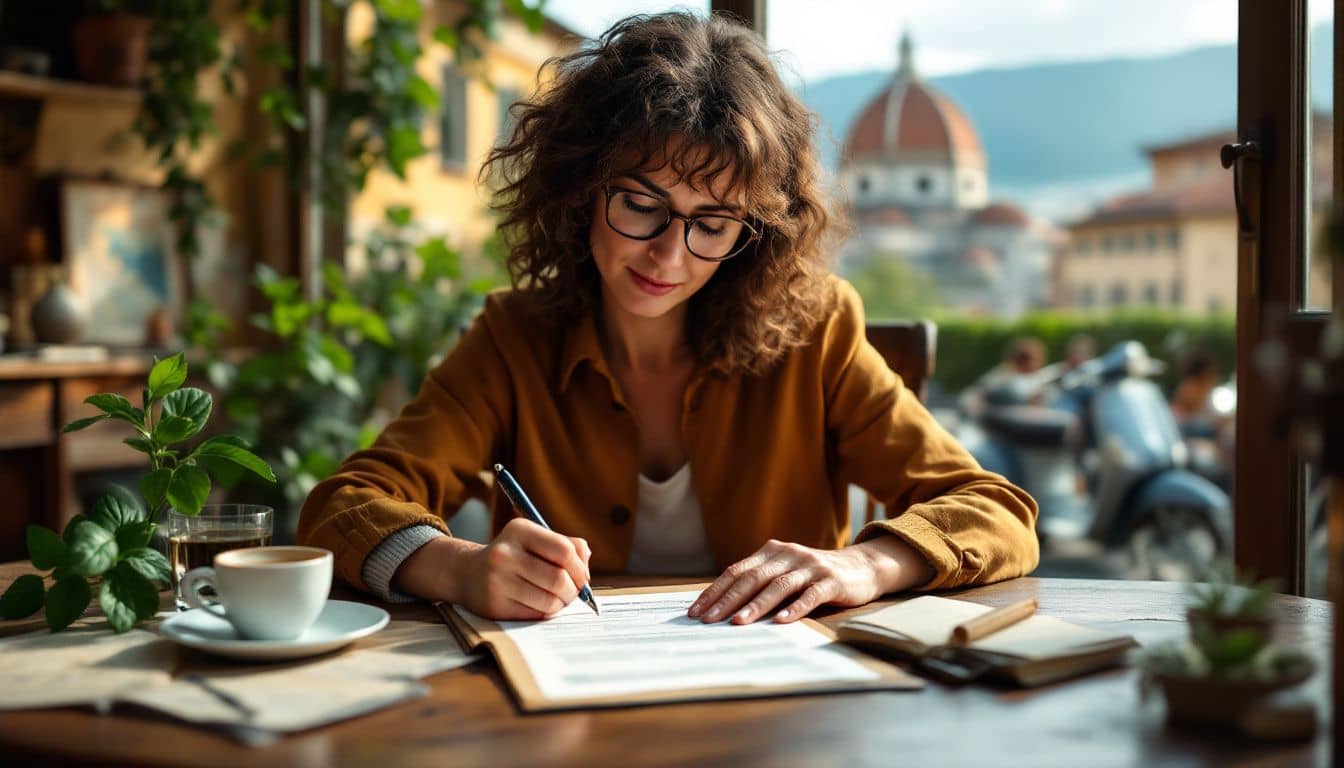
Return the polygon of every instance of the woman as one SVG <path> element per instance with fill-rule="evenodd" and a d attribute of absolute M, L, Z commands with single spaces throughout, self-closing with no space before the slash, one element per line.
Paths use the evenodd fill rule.
<path fill-rule="evenodd" d="M 827 274 L 823 238 L 829 225 L 819 183 L 810 115 L 779 79 L 759 38 L 729 21 L 675 13 L 622 20 L 591 47 L 558 60 L 550 88 L 520 110 L 513 139 L 493 152 L 482 177 L 498 172 L 514 290 L 495 293 L 447 359 L 427 376 L 420 392 L 370 449 L 349 456 L 339 472 L 314 488 L 301 514 L 299 540 L 333 550 L 342 579 L 389 599 L 449 600 L 496 619 L 542 619 L 571 602 L 592 571 L 699 575 L 723 570 L 688 610 L 703 621 L 797 620 L 822 604 L 860 605 L 888 592 L 963 586 L 1022 575 L 1036 566 L 1035 504 L 1025 493 L 979 466 L 929 415 L 865 340 L 862 310 L 854 289 Z M 494 498 L 494 539 L 487 546 L 451 537 L 444 522 L 466 499 L 492 496 L 484 470 L 498 461 L 511 469 L 556 533 L 514 516 L 505 501 Z M 848 484 L 864 486 L 900 515 L 866 526 L 848 547 Z"/>

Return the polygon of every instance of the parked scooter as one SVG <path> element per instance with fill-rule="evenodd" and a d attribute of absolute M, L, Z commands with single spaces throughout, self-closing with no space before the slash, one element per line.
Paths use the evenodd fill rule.
<path fill-rule="evenodd" d="M 1229 497 L 1222 489 L 1186 468 L 1187 449 L 1160 389 L 1148 377 L 1163 370 L 1140 343 L 1130 341 L 1067 371 L 1057 363 L 1033 374 L 1005 377 L 989 384 L 966 404 L 957 436 L 986 469 L 999 472 L 1032 494 L 1041 506 L 1037 529 L 1044 547 L 1056 541 L 1089 539 L 1120 555 L 1126 577 L 1191 581 L 1202 576 L 1217 557 L 1231 552 L 1232 520 Z"/>

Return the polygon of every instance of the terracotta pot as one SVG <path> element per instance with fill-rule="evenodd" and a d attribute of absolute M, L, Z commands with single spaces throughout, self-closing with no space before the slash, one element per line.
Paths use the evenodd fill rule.
<path fill-rule="evenodd" d="M 148 17 L 122 12 L 81 16 L 74 24 L 72 38 L 77 74 L 85 81 L 114 86 L 127 87 L 138 86 L 144 75 L 147 61 L 151 21 Z"/>
<path fill-rule="evenodd" d="M 1238 726 L 1241 715 L 1257 702 L 1276 691 L 1302 683 L 1314 673 L 1314 665 L 1304 665 L 1273 679 L 1240 680 L 1158 673 L 1151 675 L 1161 688 L 1167 707 L 1167 718 L 1173 722 L 1232 729 Z"/>

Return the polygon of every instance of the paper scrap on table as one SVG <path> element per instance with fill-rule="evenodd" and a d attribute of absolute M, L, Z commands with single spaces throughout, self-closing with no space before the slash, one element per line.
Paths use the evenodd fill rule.
<path fill-rule="evenodd" d="M 392 621 L 381 631 L 338 653 L 280 664 L 249 664 L 192 654 L 193 668 L 172 676 L 179 659 L 179 647 L 154 632 L 139 628 L 120 635 L 111 632 L 104 621 L 59 633 L 39 632 L 0 640 L 0 710 L 124 702 L 141 705 L 191 722 L 246 726 L 259 733 L 300 730 L 360 714 L 423 695 L 427 690 L 419 678 L 471 663 L 478 657 L 463 653 L 446 628 L 436 621 Z M 227 703 L 183 676 L 194 673 L 207 678 L 211 684 L 244 704 L 251 714 Z"/>
<path fill-rule="evenodd" d="M 319 659 L 304 665 L 308 672 L 340 676 L 362 676 L 388 678 L 418 679 L 443 671 L 463 666 L 479 659 L 478 655 L 464 653 L 443 623 L 435 621 L 392 620 L 384 629 L 357 644 L 345 653 Z"/>
<path fill-rule="evenodd" d="M 59 633 L 43 631 L 0 640 L 0 709 L 24 709 L 106 702 L 130 690 L 140 691 L 170 684 L 177 656 L 174 647 L 152 632 L 134 629 L 123 634 L 114 634 L 104 624 L 73 627 Z"/>
<path fill-rule="evenodd" d="M 150 708 L 190 722 L 245 727 L 254 731 L 283 733 L 304 730 L 359 715 L 424 695 L 429 689 L 418 678 L 471 663 L 479 657 L 462 653 L 453 637 L 440 622 L 392 621 L 384 629 L 344 651 L 314 659 L 267 665 L 241 665 L 236 662 L 197 667 L 192 671 L 208 680 L 208 684 L 243 705 L 233 706 L 186 676 L 168 686 L 124 696 L 120 700 Z"/>
<path fill-rule="evenodd" d="M 596 617 L 587 606 L 577 600 L 551 619 L 537 622 L 497 622 L 525 657 L 543 695 L 553 699 L 581 698 L 685 688 L 733 686 L 776 686 L 822 681 L 877 679 L 879 674 L 829 646 L 832 639 L 801 622 L 781 624 L 766 619 L 745 626 L 723 622 L 707 625 L 685 615 L 699 591 L 599 596 L 601 615 Z"/>
<path fill-rule="evenodd" d="M 287 732 L 302 730 L 349 718 L 424 695 L 429 689 L 424 684 L 409 680 L 362 677 L 345 679 L 324 674 L 285 669 L 266 672 L 253 672 L 230 675 L 209 674 L 209 686 L 225 693 L 243 707 L 234 706 L 189 679 L 179 679 L 170 685 L 124 695 L 118 700 L 150 708 L 192 723 L 244 726 L 262 731 Z"/>

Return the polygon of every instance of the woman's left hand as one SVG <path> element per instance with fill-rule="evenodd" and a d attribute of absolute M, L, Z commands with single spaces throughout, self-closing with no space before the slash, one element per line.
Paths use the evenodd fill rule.
<path fill-rule="evenodd" d="M 743 624 L 753 622 L 790 600 L 774 617 L 777 622 L 790 622 L 806 616 L 821 605 L 832 604 L 848 607 L 863 605 L 886 593 L 923 583 L 932 574 L 922 557 L 903 541 L 891 536 L 882 537 L 838 550 L 823 550 L 772 540 L 750 556 L 732 565 L 695 600 L 688 611 L 688 616 L 710 623 L 731 616 L 734 623 Z"/>

